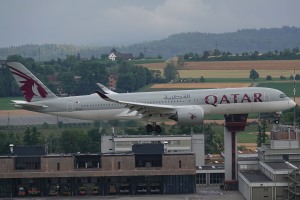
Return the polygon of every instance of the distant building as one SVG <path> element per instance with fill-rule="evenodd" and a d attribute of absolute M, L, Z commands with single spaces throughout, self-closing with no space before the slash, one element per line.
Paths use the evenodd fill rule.
<path fill-rule="evenodd" d="M 122 54 L 124 53 L 116 52 L 112 52 L 108 57 L 109 59 L 113 61 L 118 60 L 131 60 L 133 59 L 133 55 L 130 53 Z"/>
<path fill-rule="evenodd" d="M 58 83 L 57 75 L 47 75 L 47 79 L 49 83 L 50 82 L 56 84 Z"/>
<path fill-rule="evenodd" d="M 114 75 L 110 75 L 109 77 L 109 81 L 108 86 L 110 90 L 116 90 L 117 78 L 118 77 Z"/>

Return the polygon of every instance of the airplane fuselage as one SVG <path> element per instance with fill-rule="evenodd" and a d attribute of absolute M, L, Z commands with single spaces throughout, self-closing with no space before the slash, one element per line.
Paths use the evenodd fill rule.
<path fill-rule="evenodd" d="M 147 104 L 181 106 L 190 106 L 195 105 L 199 106 L 203 109 L 204 115 L 215 114 L 239 114 L 252 113 L 275 112 L 289 109 L 295 106 L 295 103 L 289 98 L 284 95 L 281 91 L 269 88 L 253 87 L 247 88 L 210 89 L 188 90 L 167 91 L 151 92 L 129 93 L 111 94 L 110 97 L 120 101 L 127 101 Z M 132 112 L 128 112 L 129 109 L 123 104 L 107 101 L 99 97 L 99 95 L 95 93 L 90 95 L 66 97 L 32 102 L 31 104 L 47 106 L 44 108 L 39 110 L 33 109 L 33 111 L 51 114 L 53 115 L 90 120 L 108 120 L 135 119 L 139 119 L 140 117 L 137 111 Z"/>

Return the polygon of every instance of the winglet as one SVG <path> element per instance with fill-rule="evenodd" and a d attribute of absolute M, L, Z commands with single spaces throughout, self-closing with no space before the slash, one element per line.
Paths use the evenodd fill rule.
<path fill-rule="evenodd" d="M 96 93 L 103 99 L 107 101 L 114 102 L 115 103 L 119 103 L 119 101 L 112 99 L 105 94 L 99 91 L 95 91 L 95 93 Z"/>
<path fill-rule="evenodd" d="M 99 91 L 95 91 L 95 93 L 97 93 L 101 98 L 105 100 L 109 100 L 110 98 L 105 94 Z"/>
<path fill-rule="evenodd" d="M 96 83 L 105 94 L 119 94 L 115 92 L 114 92 L 106 87 L 102 84 L 100 83 Z"/>

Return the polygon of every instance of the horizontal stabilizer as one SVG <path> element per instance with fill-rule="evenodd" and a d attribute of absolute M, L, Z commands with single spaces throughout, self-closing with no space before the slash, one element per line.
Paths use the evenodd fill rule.
<path fill-rule="evenodd" d="M 13 103 L 15 103 L 15 107 L 18 108 L 26 109 L 30 110 L 34 110 L 46 108 L 49 106 L 41 105 L 33 104 L 26 101 L 18 100 L 12 100 Z"/>

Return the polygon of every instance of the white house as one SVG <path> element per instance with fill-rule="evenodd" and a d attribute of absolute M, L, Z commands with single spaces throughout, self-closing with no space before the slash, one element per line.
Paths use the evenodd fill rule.
<path fill-rule="evenodd" d="M 124 54 L 117 52 L 113 52 L 108 56 L 108 60 L 109 59 L 113 61 L 118 60 L 132 60 L 133 58 L 132 54 Z"/>

